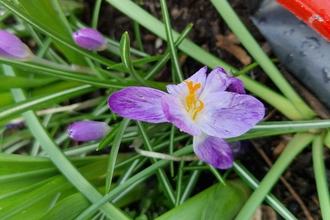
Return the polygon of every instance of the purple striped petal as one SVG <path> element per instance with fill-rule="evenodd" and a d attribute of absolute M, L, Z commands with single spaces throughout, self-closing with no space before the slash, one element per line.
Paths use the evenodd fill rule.
<path fill-rule="evenodd" d="M 79 121 L 81 122 L 76 122 L 71 125 L 68 129 L 68 133 L 71 139 L 79 141 L 89 141 L 98 140 L 102 138 L 109 133 L 110 129 L 111 129 L 107 124 L 107 123 L 95 121 Z"/>
<path fill-rule="evenodd" d="M 248 95 L 242 95 L 230 92 L 217 92 L 209 95 L 204 101 L 205 108 L 197 115 L 197 123 L 200 127 L 203 132 L 209 135 L 224 138 L 236 137 L 246 132 L 250 129 L 264 117 L 265 110 L 263 104 L 258 100 L 252 96 Z"/>
<path fill-rule="evenodd" d="M 225 91 L 228 87 L 230 82 L 228 77 L 224 69 L 220 67 L 215 67 L 217 68 L 213 69 L 207 77 L 205 85 L 203 89 L 203 91 L 200 97 L 202 99 L 204 99 L 207 95 L 211 93 Z"/>
<path fill-rule="evenodd" d="M 181 84 L 175 85 L 169 85 L 166 87 L 169 94 L 170 94 L 177 97 L 182 100 L 185 100 L 186 96 L 189 94 L 189 90 L 186 83 L 184 82 L 179 83 Z M 206 80 L 206 77 L 207 67 L 203 67 L 193 75 L 184 81 L 191 81 L 195 84 L 199 83 L 201 84 L 201 88 L 198 90 L 197 90 L 195 94 L 198 96 L 201 92 Z"/>
<path fill-rule="evenodd" d="M 109 97 L 108 102 L 110 109 L 123 117 L 131 119 L 152 123 L 158 123 L 167 122 L 165 116 L 161 107 L 161 97 L 168 94 L 166 93 L 152 88 L 132 86 L 126 88 L 114 93 Z"/>
<path fill-rule="evenodd" d="M 163 96 L 162 97 L 162 108 L 165 115 L 168 121 L 172 123 L 182 131 L 187 133 L 191 135 L 200 135 L 201 131 L 198 125 L 191 118 L 183 105 L 179 99 L 171 95 L 167 94 Z"/>
<path fill-rule="evenodd" d="M 232 167 L 233 163 L 232 153 L 231 149 L 228 144 L 224 139 L 206 135 L 204 134 L 203 134 L 199 136 L 194 136 L 193 145 L 194 151 L 195 153 L 200 159 L 213 166 L 220 169 L 227 169 L 231 167 Z"/>
<path fill-rule="evenodd" d="M 242 80 L 241 80 L 237 78 L 232 78 L 230 79 L 230 83 L 229 87 L 228 87 L 231 92 L 234 92 L 240 94 L 246 94 L 246 92 L 244 88 L 244 84 L 243 84 Z"/>

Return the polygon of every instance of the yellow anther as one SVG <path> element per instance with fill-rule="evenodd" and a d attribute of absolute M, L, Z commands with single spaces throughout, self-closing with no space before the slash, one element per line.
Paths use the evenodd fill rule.
<path fill-rule="evenodd" d="M 194 85 L 193 81 L 185 81 L 187 80 L 183 81 L 187 84 L 189 91 L 190 94 L 194 94 L 200 87 L 201 89 L 201 85 L 202 84 L 198 83 Z"/>
<path fill-rule="evenodd" d="M 189 93 L 186 97 L 186 102 L 187 110 L 192 118 L 194 120 L 196 117 L 198 112 L 199 112 L 204 108 L 204 104 L 200 99 L 196 98 L 196 96 L 195 92 L 200 88 L 201 88 L 201 83 L 196 83 L 195 85 L 193 81 L 185 81 L 187 80 L 183 81 L 186 83 L 189 91 Z"/>

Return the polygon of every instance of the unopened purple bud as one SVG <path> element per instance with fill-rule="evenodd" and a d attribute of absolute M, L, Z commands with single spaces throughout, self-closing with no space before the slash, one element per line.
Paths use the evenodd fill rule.
<path fill-rule="evenodd" d="M 98 140 L 104 137 L 108 134 L 111 129 L 107 124 L 107 123 L 95 121 L 82 121 L 80 122 L 76 122 L 71 125 L 68 129 L 68 133 L 71 139 L 78 141 L 85 141 L 85 142 L 89 141 Z"/>
<path fill-rule="evenodd" d="M 83 28 L 85 29 L 81 29 L 73 33 L 72 37 L 76 44 L 85 49 L 90 50 L 95 50 L 99 51 L 104 50 L 107 48 L 107 43 L 101 33 L 94 29 L 90 28 Z"/>
<path fill-rule="evenodd" d="M 17 37 L 15 35 L 3 30 L 0 30 L 0 57 L 8 58 L 11 59 L 15 59 L 26 60 L 32 57 L 33 55 L 30 49 Z"/>

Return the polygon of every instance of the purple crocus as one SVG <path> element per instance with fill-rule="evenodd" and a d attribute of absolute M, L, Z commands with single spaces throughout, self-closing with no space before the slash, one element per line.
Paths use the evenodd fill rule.
<path fill-rule="evenodd" d="M 261 102 L 252 96 L 246 94 L 241 80 L 228 76 L 222 67 L 217 67 L 207 76 L 207 68 L 204 67 L 192 76 L 181 83 L 177 85 L 168 85 L 167 88 L 168 93 L 148 87 L 128 87 L 112 94 L 109 98 L 108 103 L 111 110 L 126 118 L 152 123 L 171 122 L 182 131 L 187 133 L 193 136 L 193 148 L 195 153 L 199 158 L 213 166 L 220 169 L 226 169 L 231 167 L 233 163 L 232 151 L 229 145 L 224 139 L 239 136 L 246 132 L 250 129 L 264 117 L 265 108 Z"/>
<path fill-rule="evenodd" d="M 30 58 L 34 57 L 34 56 L 29 48 L 17 37 L 15 35 L 4 30 L 0 30 L 0 57 L 11 59 L 27 60 Z"/>
<path fill-rule="evenodd" d="M 85 49 L 90 50 L 94 50 L 101 51 L 106 49 L 107 47 L 107 43 L 101 33 L 94 29 L 90 28 L 86 28 L 78 30 L 72 34 L 73 40 L 74 40 L 76 44 Z"/>
<path fill-rule="evenodd" d="M 85 141 L 85 142 L 89 141 L 98 140 L 104 137 L 108 134 L 111 129 L 108 125 L 107 123 L 95 121 L 79 121 L 81 122 L 76 122 L 71 125 L 68 129 L 68 133 L 71 139 L 78 141 Z"/>

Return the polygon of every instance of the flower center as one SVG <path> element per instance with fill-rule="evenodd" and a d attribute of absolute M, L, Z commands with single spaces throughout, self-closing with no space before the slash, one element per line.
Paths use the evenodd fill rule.
<path fill-rule="evenodd" d="M 199 112 L 204 108 L 204 104 L 201 100 L 197 98 L 195 92 L 202 87 L 200 83 L 193 84 L 195 83 L 192 81 L 185 81 L 187 80 L 183 81 L 186 83 L 189 91 L 189 93 L 186 97 L 186 101 L 187 111 L 194 121 L 196 117 L 198 112 Z"/>

